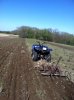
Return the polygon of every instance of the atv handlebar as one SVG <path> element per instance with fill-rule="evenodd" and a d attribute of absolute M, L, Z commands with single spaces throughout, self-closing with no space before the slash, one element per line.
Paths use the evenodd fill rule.
<path fill-rule="evenodd" d="M 41 45 L 39 41 L 35 41 L 40 45 Z"/>
<path fill-rule="evenodd" d="M 40 43 L 40 41 L 35 41 L 40 45 L 46 44 L 44 43 L 46 42 Z"/>

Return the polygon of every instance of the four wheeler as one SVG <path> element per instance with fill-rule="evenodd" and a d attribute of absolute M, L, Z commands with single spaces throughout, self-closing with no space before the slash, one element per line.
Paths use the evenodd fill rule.
<path fill-rule="evenodd" d="M 32 54 L 31 54 L 33 61 L 37 61 L 41 59 L 44 59 L 49 62 L 50 61 L 51 63 L 51 53 L 49 53 L 53 50 L 52 49 L 47 47 L 48 46 L 42 45 L 45 43 L 41 43 L 38 41 L 37 40 L 38 44 L 33 44 L 32 47 Z"/>

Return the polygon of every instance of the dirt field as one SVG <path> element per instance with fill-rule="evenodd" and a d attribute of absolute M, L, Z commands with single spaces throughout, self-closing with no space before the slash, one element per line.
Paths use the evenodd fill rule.
<path fill-rule="evenodd" d="M 2 90 L 0 94 L 0 100 L 74 100 L 74 84 L 68 80 L 64 79 L 66 78 L 54 77 L 52 78 L 48 77 L 44 76 L 46 77 L 41 76 L 41 75 L 38 71 L 34 69 L 32 59 L 31 61 L 30 55 L 29 53 L 24 39 L 14 38 L 10 39 L 6 38 L 2 39 L 4 38 L 0 39 L 0 83 L 2 83 L 0 87 Z"/>

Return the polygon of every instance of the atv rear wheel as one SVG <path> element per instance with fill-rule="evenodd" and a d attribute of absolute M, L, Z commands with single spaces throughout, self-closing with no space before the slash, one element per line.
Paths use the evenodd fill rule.
<path fill-rule="evenodd" d="M 33 51 L 31 57 L 32 55 L 32 60 L 35 61 L 39 60 L 38 59 L 38 55 L 37 52 Z"/>

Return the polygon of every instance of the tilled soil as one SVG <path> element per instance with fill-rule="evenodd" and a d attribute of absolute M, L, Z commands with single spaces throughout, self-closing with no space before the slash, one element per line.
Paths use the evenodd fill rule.
<path fill-rule="evenodd" d="M 29 53 L 26 45 L 24 39 L 6 39 L 2 40 L 4 39 L 0 40 L 1 47 L 0 52 L 0 76 L 3 83 L 3 88 L 1 93 L 0 94 L 0 100 L 74 100 L 74 84 L 68 80 L 67 80 L 64 78 L 57 77 L 53 77 L 41 76 L 41 75 L 38 71 L 34 69 L 32 59 L 31 61 L 30 55 Z M 6 42 L 3 42 L 4 41 Z"/>

